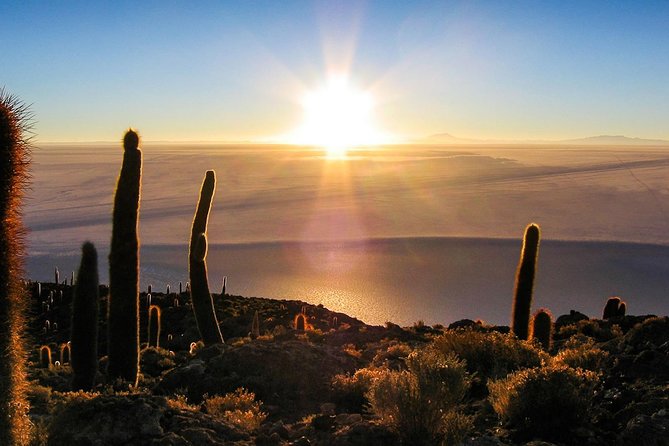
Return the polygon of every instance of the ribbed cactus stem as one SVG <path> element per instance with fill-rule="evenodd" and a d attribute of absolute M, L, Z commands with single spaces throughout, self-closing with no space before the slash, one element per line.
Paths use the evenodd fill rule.
<path fill-rule="evenodd" d="M 516 275 L 512 321 L 512 331 L 519 339 L 526 340 L 528 336 L 532 298 L 540 237 L 540 230 L 538 225 L 533 223 L 528 225 L 525 231 L 523 245 L 520 259 Z"/>
<path fill-rule="evenodd" d="M 30 422 L 28 415 L 27 387 L 24 366 L 26 359 L 23 337 L 25 326 L 26 302 L 25 289 L 22 283 L 24 254 L 24 231 L 19 208 L 28 179 L 27 170 L 29 162 L 29 144 L 27 134 L 30 124 L 30 113 L 18 100 L 0 89 L 0 303 L 0 441 L 13 445 L 27 445 L 30 441 Z"/>
<path fill-rule="evenodd" d="M 552 342 L 552 328 L 553 326 L 551 313 L 545 309 L 541 309 L 534 315 L 532 323 L 532 333 L 531 338 L 535 339 L 539 342 L 543 349 L 547 351 L 550 350 Z"/>
<path fill-rule="evenodd" d="M 73 373 L 72 387 L 76 390 L 89 390 L 93 387 L 98 366 L 98 326 L 99 304 L 99 281 L 97 251 L 91 242 L 85 242 L 82 247 L 82 256 L 77 278 L 72 306 L 71 345 L 71 362 Z"/>
<path fill-rule="evenodd" d="M 152 305 L 149 307 L 148 320 L 148 347 L 159 347 L 159 343 L 161 327 L 161 312 L 160 308 L 156 305 Z"/>
<path fill-rule="evenodd" d="M 112 238 L 109 258 L 110 280 L 108 317 L 109 329 L 108 374 L 111 379 L 121 378 L 136 386 L 139 369 L 139 251 L 138 222 L 142 160 L 142 154 L 139 148 L 139 136 L 134 130 L 127 130 L 123 141 L 124 151 L 123 162 L 116 189 L 114 204 Z"/>
<path fill-rule="evenodd" d="M 203 341 L 206 346 L 223 343 L 223 338 L 218 323 L 212 298 L 209 289 L 207 274 L 206 256 L 207 250 L 207 239 L 206 234 L 208 219 L 215 188 L 215 172 L 211 170 L 206 172 L 192 226 L 189 253 L 189 272 L 191 288 L 191 300 L 198 328 Z"/>

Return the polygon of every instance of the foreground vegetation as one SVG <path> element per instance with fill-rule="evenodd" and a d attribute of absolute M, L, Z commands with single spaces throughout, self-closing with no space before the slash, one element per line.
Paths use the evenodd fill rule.
<path fill-rule="evenodd" d="M 544 350 L 538 340 L 521 341 L 506 327 L 466 320 L 453 323 L 450 327 L 428 326 L 418 322 L 411 327 L 370 326 L 344 314 L 301 302 L 213 294 L 214 309 L 227 343 L 205 347 L 200 339 L 188 292 L 152 293 L 150 305 L 160 307 L 161 328 L 157 346 L 147 346 L 151 336 L 146 292 L 140 294 L 141 358 L 137 387 L 123 380 L 111 381 L 104 376 L 106 340 L 98 341 L 101 357 L 94 387 L 88 391 L 72 391 L 73 373 L 66 357 L 69 326 L 68 297 L 73 289 L 69 285 L 40 284 L 41 296 L 58 296 L 46 313 L 36 299 L 37 284 L 29 284 L 34 300 L 31 333 L 39 341 L 33 347 L 29 364 L 31 419 L 35 425 L 36 444 L 110 444 L 369 445 L 515 445 L 543 439 L 548 444 L 666 444 L 669 366 L 669 318 L 626 316 L 594 320 L 576 312 L 558 317 L 553 327 L 551 349 Z M 41 364 L 39 346 L 48 346 L 52 353 L 49 364 Z M 107 287 L 101 286 L 103 309 L 106 303 Z M 101 310 L 99 324 L 105 327 L 105 314 Z"/>

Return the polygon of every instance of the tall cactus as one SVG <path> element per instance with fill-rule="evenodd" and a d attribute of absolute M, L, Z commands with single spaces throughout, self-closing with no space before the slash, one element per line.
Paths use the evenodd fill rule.
<path fill-rule="evenodd" d="M 139 251 L 138 222 L 142 160 L 142 154 L 139 148 L 139 135 L 133 130 L 127 130 L 123 142 L 124 150 L 123 163 L 118 180 L 114 203 L 112 237 L 109 257 L 110 279 L 108 314 L 109 335 L 108 346 L 108 374 L 111 379 L 121 378 L 136 386 L 139 369 Z"/>
<path fill-rule="evenodd" d="M 28 445 L 30 433 L 30 422 L 28 416 L 27 388 L 24 365 L 26 361 L 26 355 L 23 338 L 25 323 L 26 302 L 25 289 L 21 281 L 23 273 L 24 241 L 25 231 L 21 222 L 20 204 L 28 178 L 27 171 L 29 160 L 29 143 L 26 134 L 29 129 L 30 114 L 25 106 L 14 97 L 0 89 L 0 439 L 8 444 L 17 445 Z"/>
<path fill-rule="evenodd" d="M 532 327 L 532 333 L 531 338 L 537 340 L 541 345 L 543 349 L 547 351 L 550 350 L 552 342 L 552 330 L 553 326 L 551 313 L 546 309 L 541 309 L 533 316 Z"/>
<path fill-rule="evenodd" d="M 516 275 L 512 321 L 512 331 L 519 339 L 526 340 L 528 336 L 530 317 L 530 312 L 538 252 L 540 237 L 540 230 L 538 225 L 531 223 L 526 227 L 521 255 Z"/>
<path fill-rule="evenodd" d="M 206 260 L 207 246 L 206 232 L 208 219 L 215 188 L 215 173 L 212 169 L 206 172 L 201 189 L 198 203 L 192 226 L 189 254 L 189 272 L 191 287 L 191 297 L 193 309 L 200 334 L 206 346 L 223 343 L 223 339 L 216 316 L 212 297 L 209 291 Z"/>
<path fill-rule="evenodd" d="M 76 390 L 89 390 L 93 387 L 98 366 L 98 325 L 99 303 L 99 282 L 97 252 L 92 242 L 85 242 L 82 247 L 82 256 L 75 287 L 72 308 L 71 341 L 71 363 L 73 371 L 72 387 Z"/>

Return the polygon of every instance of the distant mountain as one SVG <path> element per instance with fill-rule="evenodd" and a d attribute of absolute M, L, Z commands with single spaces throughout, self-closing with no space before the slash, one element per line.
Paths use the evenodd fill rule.
<path fill-rule="evenodd" d="M 621 135 L 601 135 L 599 136 L 595 136 L 577 139 L 573 139 L 558 141 L 557 142 L 564 144 L 575 144 L 598 145 L 669 145 L 669 140 L 664 140 L 646 139 L 634 137 L 629 137 Z"/>
<path fill-rule="evenodd" d="M 576 145 L 650 145 L 669 146 L 669 140 L 650 139 L 646 139 L 634 137 L 629 137 L 621 135 L 602 135 L 575 139 L 555 140 L 513 140 L 491 139 L 482 139 L 460 138 L 447 133 L 437 133 L 429 136 L 417 142 L 440 144 L 553 144 Z"/>

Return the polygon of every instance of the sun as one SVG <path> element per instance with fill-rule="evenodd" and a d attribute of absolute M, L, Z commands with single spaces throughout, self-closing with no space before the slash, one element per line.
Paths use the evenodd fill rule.
<path fill-rule="evenodd" d="M 388 140 L 387 136 L 377 129 L 373 121 L 374 100 L 371 93 L 359 89 L 349 84 L 347 77 L 330 77 L 327 82 L 319 88 L 305 93 L 301 102 L 304 112 L 303 123 L 291 134 L 290 141 L 295 144 L 320 146 L 326 150 L 328 158 L 346 158 L 347 151 L 353 147 L 379 144 Z"/>

